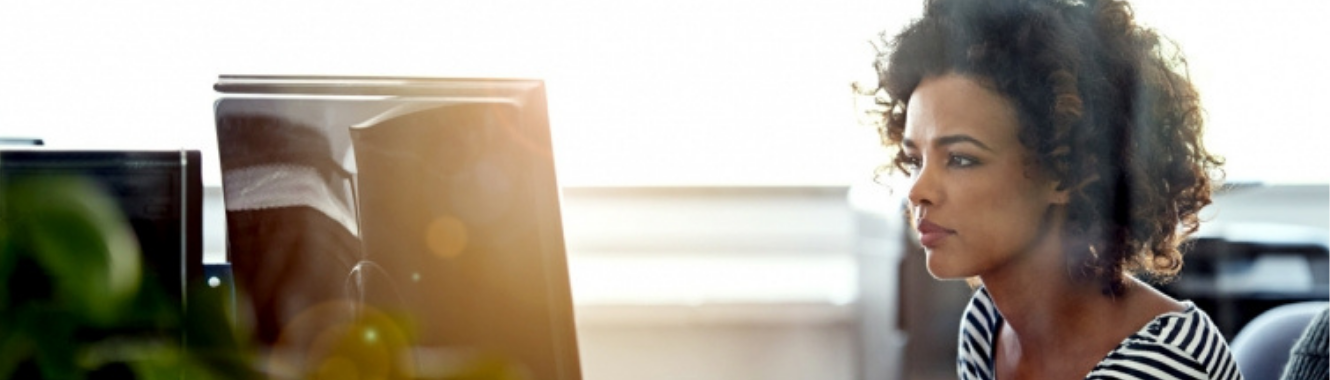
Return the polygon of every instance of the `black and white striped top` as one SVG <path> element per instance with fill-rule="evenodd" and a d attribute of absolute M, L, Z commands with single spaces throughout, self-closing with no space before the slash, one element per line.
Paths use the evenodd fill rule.
<path fill-rule="evenodd" d="M 1084 378 L 1093 379 L 1243 379 L 1223 337 L 1206 314 L 1190 302 L 1184 301 L 1186 308 L 1183 312 L 1171 312 L 1160 315 L 1121 343 L 1093 368 Z M 958 371 L 960 379 L 994 379 L 993 346 L 998 329 L 1003 323 L 1003 318 L 993 305 L 993 301 L 986 289 L 980 288 L 973 296 L 961 322 L 958 352 Z"/>

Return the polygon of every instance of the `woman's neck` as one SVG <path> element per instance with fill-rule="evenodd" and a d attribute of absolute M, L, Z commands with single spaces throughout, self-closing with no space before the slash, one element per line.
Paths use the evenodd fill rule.
<path fill-rule="evenodd" d="M 1051 210 L 1041 235 L 1028 249 L 997 269 L 981 275 L 981 279 L 1007 324 L 1004 328 L 1012 330 L 1018 338 L 1023 352 L 1059 352 L 1084 343 L 1085 332 L 1102 327 L 1098 324 L 1122 309 L 1114 306 L 1116 299 L 1103 295 L 1096 281 L 1075 278 L 1068 270 L 1063 233 L 1064 217 L 1063 210 Z"/>
<path fill-rule="evenodd" d="M 994 356 L 999 372 L 1012 377 L 1055 378 L 1076 377 L 1088 372 L 1123 340 L 1161 313 L 1185 310 L 1184 305 L 1133 279 L 1129 280 L 1121 294 L 1105 296 L 1098 281 L 1075 276 L 1070 272 L 1065 252 L 1065 237 L 1060 233 L 1043 233 L 1028 249 L 1002 265 L 980 276 L 1004 322 L 998 331 Z M 1044 231 L 1062 231 L 1063 215 L 1054 211 Z"/>
<path fill-rule="evenodd" d="M 1054 351 L 1065 349 L 1063 343 L 1082 342 L 1086 331 L 1092 331 L 1105 315 L 1116 312 L 1113 299 L 1103 295 L 1094 284 L 1075 284 L 1068 281 L 1065 272 L 1041 272 L 1037 274 L 1031 274 L 1019 279 L 996 279 L 986 275 L 983 281 L 1006 324 L 1005 328 L 1010 329 L 1019 336 L 1021 345 L 1025 350 Z"/>
<path fill-rule="evenodd" d="M 1075 341 L 1104 314 L 1113 310 L 1112 299 L 1103 295 L 1098 286 L 1091 281 L 1077 281 L 1067 271 L 1064 257 L 1059 249 L 1049 249 L 1043 252 L 1031 252 L 997 270 L 982 276 L 982 280 L 1009 329 L 1016 333 L 1024 350 L 1063 350 L 1062 343 Z"/>
<path fill-rule="evenodd" d="M 1123 294 L 1116 296 L 1106 296 L 1093 284 L 1079 284 L 1070 280 L 1071 276 L 1054 271 L 1042 276 L 1035 274 L 1019 277 L 1016 282 L 1001 276 L 985 276 L 984 280 L 995 305 L 1004 318 L 1004 324 L 998 329 L 994 356 L 999 372 L 1015 378 L 1062 378 L 1083 376 L 1125 339 L 1161 313 L 1186 310 L 1183 305 L 1134 280 L 1130 281 Z"/>

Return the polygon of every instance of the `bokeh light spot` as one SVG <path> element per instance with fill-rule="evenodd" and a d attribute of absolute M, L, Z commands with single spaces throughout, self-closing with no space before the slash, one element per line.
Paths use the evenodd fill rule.
<path fill-rule="evenodd" d="M 367 328 L 364 333 L 364 338 L 367 343 L 372 344 L 376 342 L 378 337 L 377 331 L 372 328 Z"/>
<path fill-rule="evenodd" d="M 375 307 L 348 300 L 335 300 L 318 304 L 302 311 L 285 326 L 274 346 L 274 354 L 269 356 L 268 370 L 282 378 L 337 379 L 414 379 L 415 358 L 411 351 L 414 339 L 403 328 L 402 322 Z"/>
<path fill-rule="evenodd" d="M 459 219 L 449 216 L 440 216 L 430 222 L 426 229 L 425 234 L 426 245 L 433 254 L 442 258 L 454 258 L 461 254 L 467 244 L 468 234 L 466 225 Z"/>

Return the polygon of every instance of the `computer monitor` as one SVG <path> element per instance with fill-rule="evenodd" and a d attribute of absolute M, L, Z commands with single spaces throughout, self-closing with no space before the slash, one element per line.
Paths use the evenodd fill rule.
<path fill-rule="evenodd" d="M 215 106 L 228 226 L 229 258 L 243 300 L 247 298 L 256 339 L 273 349 L 265 370 L 282 375 L 302 375 L 330 367 L 330 352 L 365 353 L 329 336 L 362 328 L 361 343 L 401 339 L 409 348 L 388 352 L 391 370 L 403 369 L 419 377 L 446 377 L 486 368 L 532 379 L 580 379 L 580 370 L 543 82 L 536 80 L 321 77 L 222 76 L 215 87 L 220 97 Z M 384 362 L 358 357 L 360 367 Z"/>
<path fill-rule="evenodd" d="M 184 304 L 188 286 L 200 284 L 204 275 L 202 260 L 202 197 L 200 152 L 196 150 L 156 151 L 64 150 L 35 147 L 7 147 L 0 150 L 0 183 L 20 181 L 25 179 L 59 177 L 80 177 L 110 198 L 134 233 L 142 256 L 144 285 L 158 288 L 174 301 Z"/>

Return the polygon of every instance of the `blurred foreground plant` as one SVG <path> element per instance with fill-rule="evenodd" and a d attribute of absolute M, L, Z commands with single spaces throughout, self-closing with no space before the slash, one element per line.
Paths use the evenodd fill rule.
<path fill-rule="evenodd" d="M 260 361 L 253 346 L 235 328 L 219 292 L 190 291 L 188 308 L 143 273 L 143 259 L 135 233 L 117 205 L 94 181 L 73 177 L 28 176 L 0 179 L 0 378 L 115 379 L 216 379 L 287 378 L 336 379 L 377 378 L 471 380 L 518 380 L 532 378 L 520 364 L 502 355 L 476 353 L 464 349 L 454 353 L 422 356 L 415 348 L 415 334 L 406 316 L 392 315 L 351 303 L 334 305 L 331 312 L 310 312 L 327 320 L 308 323 L 298 317 L 288 328 L 310 328 L 315 340 L 296 348 L 302 360 L 282 363 L 280 355 Z"/>
<path fill-rule="evenodd" d="M 190 295 L 191 302 L 199 306 L 185 312 L 179 300 L 168 297 L 158 284 L 143 281 L 142 257 L 133 230 L 114 202 L 94 182 L 74 177 L 27 176 L 0 183 L 0 378 L 145 378 L 247 378 L 253 375 L 250 357 L 231 328 L 219 299 L 210 299 L 206 294 Z"/>

